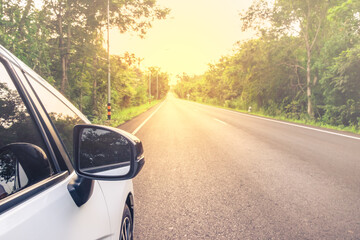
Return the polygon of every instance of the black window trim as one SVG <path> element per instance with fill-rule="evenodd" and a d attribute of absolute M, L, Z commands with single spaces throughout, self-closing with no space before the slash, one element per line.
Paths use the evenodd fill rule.
<path fill-rule="evenodd" d="M 0 200 L 0 215 L 5 212 L 24 202 L 30 198 L 40 193 L 61 182 L 66 179 L 69 175 L 69 171 L 63 171 L 65 172 L 58 173 L 47 178 L 41 181 L 23 189 L 5 198 Z"/>
<path fill-rule="evenodd" d="M 55 145 L 58 150 L 61 157 L 59 156 L 60 159 L 64 161 L 65 166 L 61 166 L 59 167 L 63 170 L 68 169 L 71 173 L 74 169 L 68 151 L 65 146 L 56 127 L 55 126 L 47 112 L 41 100 L 36 92 L 33 87 L 28 78 L 30 77 L 34 79 L 33 80 L 37 81 L 37 79 L 33 77 L 30 73 L 25 72 L 21 68 L 21 70 L 24 75 L 25 80 L 26 79 L 27 83 L 31 89 L 28 89 L 36 96 L 37 104 L 36 102 L 37 109 L 41 109 L 41 113 L 40 111 L 39 114 L 42 118 L 42 121 L 45 126 L 47 126 L 49 136 L 50 135 L 51 135 Z M 51 95 L 51 91 L 48 90 L 43 84 L 39 83 L 40 84 L 48 91 L 49 91 Z"/>

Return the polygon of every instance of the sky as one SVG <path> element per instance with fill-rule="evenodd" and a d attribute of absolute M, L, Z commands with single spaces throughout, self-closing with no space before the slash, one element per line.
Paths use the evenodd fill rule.
<path fill-rule="evenodd" d="M 158 5 L 172 9 L 170 15 L 164 20 L 155 20 L 143 40 L 136 33 L 132 32 L 121 34 L 115 28 L 110 31 L 110 54 L 123 55 L 125 52 L 134 53 L 136 57 L 140 57 L 144 59 L 141 63 L 141 68 L 145 69 L 150 66 L 156 66 L 161 68 L 161 71 L 167 72 L 173 77 L 184 72 L 191 75 L 204 73 L 207 69 L 209 63 L 215 63 L 222 56 L 231 54 L 235 42 L 250 39 L 253 35 L 249 32 L 242 32 L 239 14 L 242 11 L 247 9 L 251 4 L 251 0 L 157 0 Z"/>

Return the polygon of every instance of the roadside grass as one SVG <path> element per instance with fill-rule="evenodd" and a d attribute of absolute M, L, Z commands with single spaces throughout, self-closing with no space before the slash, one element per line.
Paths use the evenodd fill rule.
<path fill-rule="evenodd" d="M 128 108 L 120 109 L 115 109 L 117 108 L 112 109 L 111 121 L 107 120 L 107 116 L 105 115 L 99 119 L 94 119 L 92 122 L 95 124 L 105 125 L 115 127 L 117 127 L 122 124 L 141 114 L 162 101 L 163 100 L 154 100 L 150 103 L 146 103 L 138 106 L 133 106 Z"/>
<path fill-rule="evenodd" d="M 262 112 L 253 111 L 249 113 L 248 111 L 244 110 L 231 108 L 209 103 L 196 101 L 192 101 L 199 103 L 220 108 L 229 110 L 243 113 L 251 115 L 274 119 L 287 122 L 300 124 L 310 126 L 324 128 L 341 131 L 353 133 L 358 134 L 360 134 L 360 129 L 355 127 L 356 126 L 335 126 L 323 123 L 323 122 L 310 119 L 294 119 L 288 118 L 284 116 L 273 116 L 265 114 Z"/>

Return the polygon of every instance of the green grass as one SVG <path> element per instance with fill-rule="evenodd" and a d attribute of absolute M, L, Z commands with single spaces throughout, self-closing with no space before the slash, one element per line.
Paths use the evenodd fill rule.
<path fill-rule="evenodd" d="M 154 100 L 150 103 L 146 103 L 142 105 L 121 109 L 114 109 L 112 110 L 111 121 L 107 120 L 106 116 L 102 117 L 101 119 L 97 119 L 93 120 L 94 125 L 95 124 L 106 125 L 108 126 L 117 127 L 125 122 L 130 120 L 144 112 L 162 101 L 163 100 Z"/>
<path fill-rule="evenodd" d="M 356 129 L 356 127 L 352 126 L 335 126 L 324 123 L 319 121 L 308 119 L 293 119 L 287 118 L 283 116 L 271 116 L 255 112 L 256 113 L 251 113 L 251 114 L 264 117 L 275 119 L 283 121 L 296 123 L 305 125 L 317 127 L 330 129 L 335 130 L 348 132 L 358 134 L 360 134 L 360 129 Z"/>
<path fill-rule="evenodd" d="M 301 120 L 287 118 L 284 116 L 273 116 L 267 115 L 261 112 L 256 112 L 254 111 L 250 113 L 248 111 L 226 107 L 214 104 L 207 103 L 201 102 L 197 102 L 199 103 L 220 108 L 239 112 L 249 114 L 251 115 L 264 117 L 283 121 L 300 124 L 310 126 L 325 128 L 335 130 L 348 132 L 358 134 L 360 134 L 360 129 L 357 128 L 353 126 L 335 126 L 327 124 L 324 123 L 319 121 L 308 119 L 299 119 Z"/>

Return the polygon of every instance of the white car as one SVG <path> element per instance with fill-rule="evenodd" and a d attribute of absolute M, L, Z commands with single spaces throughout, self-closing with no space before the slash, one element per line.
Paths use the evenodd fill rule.
<path fill-rule="evenodd" d="M 134 207 L 132 178 L 138 174 L 144 163 L 143 149 L 140 140 L 134 136 L 118 129 L 102 126 L 91 125 L 85 116 L 48 83 L 0 45 L 0 239 L 68 239 L 133 239 Z"/>

